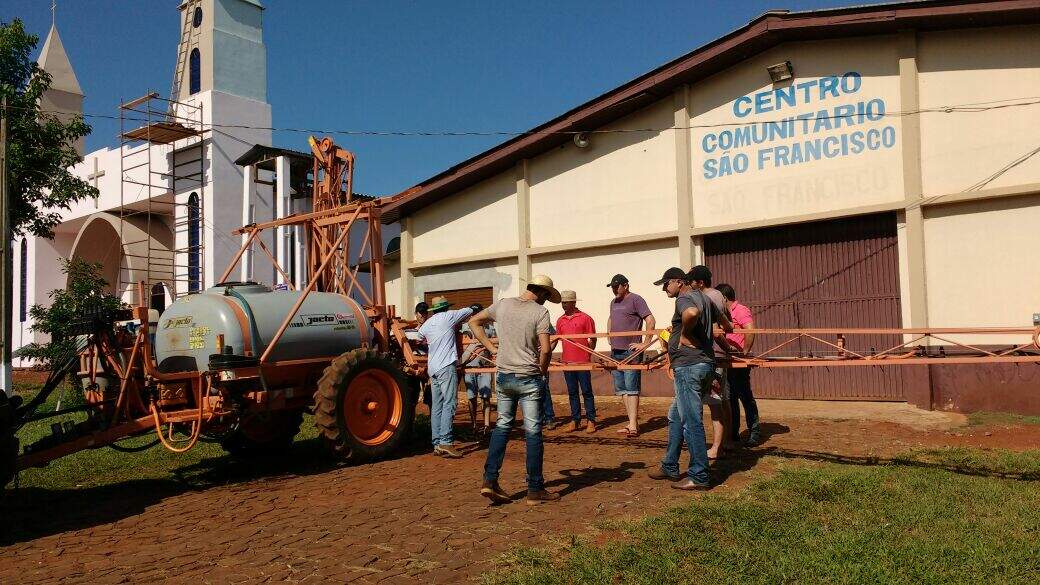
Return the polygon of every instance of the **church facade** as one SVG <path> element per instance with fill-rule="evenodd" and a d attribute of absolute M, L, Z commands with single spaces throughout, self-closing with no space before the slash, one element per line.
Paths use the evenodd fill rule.
<path fill-rule="evenodd" d="M 114 146 L 83 153 L 83 160 L 71 171 L 100 190 L 98 199 L 81 201 L 62 213 L 62 222 L 54 228 L 54 238 L 18 237 L 14 243 L 13 348 L 42 340 L 33 331 L 29 309 L 35 304 L 47 304 L 50 291 L 65 287 L 65 277 L 58 268 L 60 258 L 81 259 L 102 264 L 111 290 L 129 302 L 136 301 L 137 282 L 145 282 L 152 305 L 161 308 L 182 294 L 206 288 L 217 282 L 241 243 L 230 231 L 250 221 L 262 221 L 287 208 L 276 201 L 276 194 L 288 199 L 292 191 L 274 188 L 274 172 L 235 163 L 252 148 L 271 144 L 271 106 L 267 103 L 266 50 L 263 40 L 263 6 L 256 0 L 186 0 L 170 18 L 178 18 L 182 34 L 177 47 L 177 64 L 169 98 L 154 93 L 121 105 L 122 128 Z M 38 62 L 53 77 L 52 85 L 41 108 L 65 116 L 83 113 L 84 96 L 56 27 L 51 28 Z M 265 268 L 257 267 L 259 273 L 244 275 L 273 283 Z M 16 358 L 14 366 L 30 365 Z M 292 253 L 282 246 L 280 254 Z"/>

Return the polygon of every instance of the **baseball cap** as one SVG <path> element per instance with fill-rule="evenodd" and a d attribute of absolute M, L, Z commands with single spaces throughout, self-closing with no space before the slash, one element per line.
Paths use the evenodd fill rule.
<path fill-rule="evenodd" d="M 706 283 L 710 283 L 712 278 L 712 274 L 709 268 L 704 265 L 697 265 L 692 268 L 686 276 L 687 280 L 691 282 L 696 281 L 702 281 Z"/>
<path fill-rule="evenodd" d="M 686 272 L 678 267 L 671 267 L 666 270 L 661 278 L 653 283 L 656 286 L 660 286 L 669 280 L 677 279 L 682 280 L 686 280 Z"/>
<path fill-rule="evenodd" d="M 610 282 L 606 287 L 612 288 L 624 284 L 628 284 L 629 280 L 622 274 L 617 274 L 612 277 Z"/>

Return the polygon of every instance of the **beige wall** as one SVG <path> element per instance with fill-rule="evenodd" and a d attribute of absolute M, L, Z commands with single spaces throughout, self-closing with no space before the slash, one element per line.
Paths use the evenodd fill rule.
<path fill-rule="evenodd" d="M 918 36 L 918 58 L 920 106 L 924 109 L 1035 97 L 1040 95 L 1040 27 L 1032 26 L 945 32 L 923 33 Z M 1040 104 L 971 113 L 926 113 L 921 116 L 923 193 L 925 197 L 966 191 L 998 170 L 1037 147 L 1037 134 L 1034 130 L 1040 126 Z M 989 188 L 1040 182 L 1040 157 L 1035 156 L 985 185 Z"/>
<path fill-rule="evenodd" d="M 826 126 L 846 119 L 846 110 L 833 110 L 877 99 L 883 100 L 886 113 L 900 110 L 897 46 L 896 37 L 793 43 L 773 48 L 711 78 L 691 86 L 690 105 L 693 126 L 740 123 L 736 126 L 692 129 L 691 134 L 694 227 L 705 228 L 847 209 L 903 199 L 901 148 L 898 140 L 900 123 L 897 117 L 879 117 L 874 122 L 854 116 L 855 126 L 843 121 L 839 127 L 827 130 Z M 795 163 L 794 146 L 810 141 L 831 139 L 828 148 L 835 149 L 835 139 L 861 132 L 877 138 L 896 138 L 888 147 Z M 823 113 L 819 129 L 815 120 L 804 122 L 797 120 L 780 127 L 788 134 L 748 146 L 727 146 L 727 137 L 756 122 L 777 122 L 794 116 Z M 770 83 L 766 66 L 785 61 L 793 63 L 795 102 L 793 106 L 770 94 L 762 98 L 761 113 L 754 112 L 755 94 L 776 89 L 787 92 L 792 82 Z M 797 84 L 812 83 L 831 76 L 842 76 L 850 72 L 859 73 L 859 86 L 853 76 L 838 84 L 836 97 L 829 79 L 822 92 L 818 85 L 798 89 Z M 737 172 L 740 158 L 747 161 L 746 171 Z M 727 156 L 734 172 L 725 173 Z M 758 123 L 751 127 L 761 132 L 764 127 Z M 776 167 L 776 160 L 792 163 Z M 791 149 L 784 158 L 782 149 Z"/>
<path fill-rule="evenodd" d="M 594 318 L 598 331 L 606 331 L 610 300 L 614 297 L 606 285 L 613 275 L 620 272 L 629 278 L 632 291 L 643 296 L 659 323 L 670 321 L 674 308 L 674 301 L 670 301 L 661 291 L 652 285 L 667 268 L 678 264 L 678 248 L 673 244 L 663 246 L 659 243 L 644 243 L 611 248 L 559 254 L 537 258 L 533 264 L 533 274 L 545 274 L 551 277 L 559 290 L 575 290 L 579 301 L 577 306 Z M 550 305 L 550 312 L 554 323 L 562 312 L 560 305 Z"/>
<path fill-rule="evenodd" d="M 399 306 L 401 299 L 401 284 L 400 263 L 397 259 L 393 261 L 387 261 L 384 266 L 384 276 L 385 296 L 387 305 L 396 305 L 396 314 L 400 316 L 410 315 L 410 307 L 403 307 Z"/>
<path fill-rule="evenodd" d="M 926 256 L 929 324 L 933 327 L 1031 327 L 1033 313 L 1040 312 L 1040 272 L 1035 252 L 1040 246 L 1040 195 L 1034 195 L 929 208 L 925 212 L 925 246 Z M 967 341 L 994 342 L 993 336 L 966 337 Z"/>
<path fill-rule="evenodd" d="M 518 228 L 515 172 L 509 171 L 460 192 L 423 209 L 413 214 L 414 262 L 418 263 L 504 251 L 516 250 L 518 243 Z"/>
<path fill-rule="evenodd" d="M 501 262 L 483 262 L 415 270 L 412 306 L 424 298 L 426 292 L 471 288 L 490 287 L 494 288 L 494 296 L 496 300 L 506 296 L 517 296 L 521 289 L 519 281 L 518 269 L 515 261 L 505 261 Z"/>
<path fill-rule="evenodd" d="M 532 159 L 529 163 L 531 230 L 531 246 L 547 246 L 674 230 L 676 226 L 674 139 L 670 131 L 591 134 L 589 147 L 579 149 L 571 142 Z M 672 100 L 670 97 L 602 129 L 663 129 L 673 126 Z"/>

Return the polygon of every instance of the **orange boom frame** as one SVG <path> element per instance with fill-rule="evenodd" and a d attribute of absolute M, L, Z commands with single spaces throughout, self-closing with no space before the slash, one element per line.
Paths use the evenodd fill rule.
<path fill-rule="evenodd" d="M 247 250 L 257 244 L 281 275 L 286 273 L 258 236 L 280 226 L 303 226 L 309 258 L 307 285 L 267 346 L 246 353 L 249 365 L 220 367 L 213 371 L 163 373 L 157 369 L 151 340 L 145 290 L 141 284 L 130 320 L 104 324 L 90 335 L 87 349 L 81 354 L 78 374 L 85 384 L 87 423 L 52 425 L 53 434 L 27 447 L 14 461 L 0 462 L 0 483 L 6 483 L 15 470 L 36 466 L 80 450 L 111 445 L 131 436 L 154 432 L 157 442 L 177 453 L 190 449 L 203 435 L 220 437 L 231 452 L 280 447 L 293 439 L 304 411 L 313 412 L 320 431 L 334 454 L 346 458 L 379 458 L 394 452 L 411 429 L 419 383 L 426 378 L 426 357 L 418 352 L 404 332 L 416 324 L 395 316 L 395 307 L 386 303 L 383 274 L 382 209 L 410 192 L 372 201 L 352 194 L 354 156 L 328 139 L 309 139 L 313 157 L 313 211 L 237 229 L 244 241 L 220 280 L 227 280 Z M 727 356 L 731 367 L 880 366 L 938 364 L 1040 363 L 1040 328 L 950 328 L 944 329 L 755 329 L 746 332 L 772 336 L 780 341 L 756 355 Z M 316 291 L 360 296 L 373 341 L 344 355 L 285 361 L 271 361 L 271 354 L 308 295 Z M 660 351 L 662 330 L 554 336 L 560 342 L 582 348 L 590 355 L 588 364 L 551 363 L 550 370 L 653 370 L 667 367 L 667 354 Z M 645 336 L 635 353 L 622 361 L 573 343 L 582 337 Z M 44 416 L 33 416 L 32 408 L 10 402 L 0 405 L 0 425 L 5 419 L 13 429 Z M 956 340 L 962 335 L 999 338 L 1013 337 L 1021 341 L 996 350 Z M 866 352 L 849 348 L 865 345 L 848 341 L 898 335 L 903 341 Z M 486 353 L 478 353 L 484 365 L 464 368 L 467 373 L 494 372 L 494 365 Z M 360 248 L 351 250 L 350 232 L 365 226 Z M 363 286 L 357 275 L 365 263 L 371 268 L 371 286 Z M 223 339 L 217 334 L 213 348 L 221 354 Z M 815 351 L 790 352 L 808 342 Z"/>

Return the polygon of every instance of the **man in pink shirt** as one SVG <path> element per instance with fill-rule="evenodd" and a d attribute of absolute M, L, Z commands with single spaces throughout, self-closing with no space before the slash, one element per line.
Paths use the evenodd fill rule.
<path fill-rule="evenodd" d="M 735 441 L 739 441 L 740 414 L 740 404 L 744 407 L 746 421 L 749 432 L 746 444 L 750 446 L 758 443 L 760 439 L 759 413 L 750 383 L 750 368 L 731 368 L 727 371 L 730 390 L 730 401 L 732 417 L 731 438 Z M 742 334 L 738 329 L 754 329 L 754 323 L 750 309 L 737 301 L 734 288 L 728 284 L 719 284 L 716 288 L 725 297 L 727 307 L 731 314 L 734 332 L 726 335 L 729 342 L 739 348 L 745 354 L 750 353 L 755 337 L 754 333 Z"/>
<path fill-rule="evenodd" d="M 586 432 L 593 433 L 596 429 L 596 412 L 591 380 L 591 371 L 565 371 L 564 376 L 568 390 L 572 421 L 565 429 L 569 432 L 578 431 L 581 420 L 581 402 L 579 398 L 579 387 L 584 400 L 587 423 Z M 576 307 L 576 293 L 572 291 L 561 291 L 561 303 L 565 313 L 558 318 L 556 329 L 557 335 L 584 334 L 592 334 L 596 332 L 594 319 Z M 561 340 L 562 354 L 561 361 L 566 364 L 571 363 L 591 363 L 590 353 L 583 348 L 594 349 L 598 340 L 594 337 Z"/>

